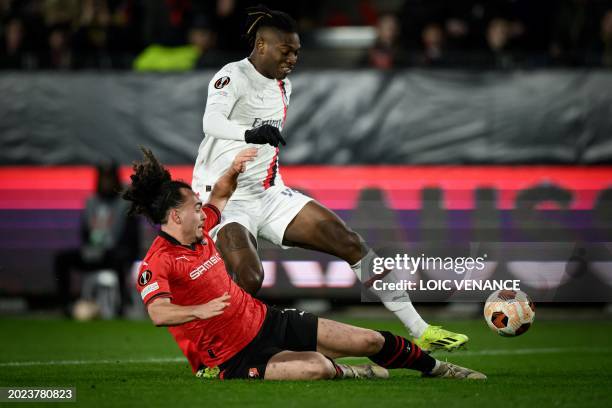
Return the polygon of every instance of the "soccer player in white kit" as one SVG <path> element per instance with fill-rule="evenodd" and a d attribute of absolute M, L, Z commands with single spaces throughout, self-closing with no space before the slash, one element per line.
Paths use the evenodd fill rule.
<path fill-rule="evenodd" d="M 281 132 L 284 126 L 291 95 L 291 83 L 287 77 L 297 62 L 300 45 L 296 22 L 286 13 L 259 6 L 247 10 L 247 38 L 254 48 L 248 58 L 228 64 L 215 74 L 209 85 L 207 102 L 203 120 L 204 139 L 200 145 L 194 170 L 192 187 L 202 201 L 206 201 L 215 182 L 230 165 L 237 153 L 249 145 L 258 147 L 257 157 L 239 177 L 237 189 L 223 211 L 221 222 L 211 233 L 229 270 L 243 289 L 254 295 L 261 287 L 264 272 L 257 250 L 257 238 L 261 237 L 283 248 L 294 246 L 332 254 L 348 262 L 361 281 L 371 279 L 366 270 L 376 254 L 364 244 L 359 235 L 353 231 L 334 213 L 311 198 L 284 185 L 279 169 L 279 146 L 286 144 Z M 393 293 L 393 301 L 383 300 L 383 304 L 401 320 L 421 348 L 427 350 L 439 349 L 450 350 L 463 346 L 469 337 L 427 324 L 414 308 L 406 292 Z"/>

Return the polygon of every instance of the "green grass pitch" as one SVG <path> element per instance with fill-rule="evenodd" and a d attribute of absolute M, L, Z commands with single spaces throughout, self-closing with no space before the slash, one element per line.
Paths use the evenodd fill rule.
<path fill-rule="evenodd" d="M 528 333 L 518 338 L 502 338 L 489 331 L 482 320 L 442 322 L 449 329 L 469 334 L 471 338 L 468 350 L 448 354 L 436 353 L 438 357 L 480 370 L 490 376 L 486 382 L 421 379 L 415 372 L 394 370 L 389 380 L 368 381 L 358 380 L 303 382 L 221 381 L 195 379 L 167 330 L 153 327 L 149 322 L 114 321 L 82 323 L 58 320 L 2 319 L 0 326 L 0 386 L 65 386 L 77 387 L 77 403 L 64 403 L 69 406 L 184 407 L 298 407 L 302 406 L 331 407 L 493 407 L 612 406 L 612 321 L 537 321 Z M 352 324 L 404 333 L 399 324 L 392 321 L 350 320 Z"/>

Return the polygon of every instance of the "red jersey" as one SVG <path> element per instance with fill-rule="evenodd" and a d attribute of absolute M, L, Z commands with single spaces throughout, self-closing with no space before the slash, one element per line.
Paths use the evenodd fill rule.
<path fill-rule="evenodd" d="M 202 209 L 207 216 L 203 227 L 204 237 L 202 241 L 189 246 L 183 245 L 162 230 L 152 244 L 143 261 L 139 272 L 137 287 L 146 306 L 157 297 L 170 297 L 173 304 L 184 306 L 203 304 L 223 295 L 226 291 L 231 297 L 229 303 L 222 314 L 206 320 L 196 320 L 168 328 L 170 332 L 189 361 L 194 372 L 203 364 L 209 367 L 214 367 L 228 360 L 245 347 L 258 333 L 263 323 L 267 310 L 266 305 L 249 295 L 232 280 L 228 273 L 221 257 L 207 232 L 220 222 L 220 211 L 215 207 L 207 203 Z"/>

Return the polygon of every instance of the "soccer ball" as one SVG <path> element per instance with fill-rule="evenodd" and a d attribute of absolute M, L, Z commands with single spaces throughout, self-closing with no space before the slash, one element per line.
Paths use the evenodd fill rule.
<path fill-rule="evenodd" d="M 525 293 L 521 291 L 505 290 L 499 290 L 492 293 L 486 301 L 484 309 L 484 317 L 489 327 L 495 332 L 504 337 L 512 337 L 520 335 L 526 332 L 530 327 L 533 322 L 535 315 L 535 307 L 533 303 Z"/>
<path fill-rule="evenodd" d="M 100 311 L 98 304 L 90 300 L 80 299 L 74 304 L 72 313 L 75 320 L 80 321 L 89 321 L 99 317 Z"/>

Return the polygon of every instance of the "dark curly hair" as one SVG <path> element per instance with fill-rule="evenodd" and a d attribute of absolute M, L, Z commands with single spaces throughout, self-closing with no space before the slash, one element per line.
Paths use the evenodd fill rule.
<path fill-rule="evenodd" d="M 276 10 L 271 10 L 265 6 L 260 4 L 260 5 L 246 9 L 247 18 L 246 20 L 245 37 L 251 47 L 254 44 L 257 32 L 262 27 L 273 27 L 287 33 L 293 33 L 298 31 L 297 23 L 290 15 L 284 12 Z"/>
<path fill-rule="evenodd" d="M 157 159 L 149 149 L 141 147 L 144 157 L 143 161 L 139 162 L 134 162 L 133 167 L 134 174 L 130 175 L 131 183 L 122 194 L 122 198 L 131 202 L 130 215 L 143 215 L 154 224 L 163 224 L 167 222 L 167 214 L 169 209 L 179 207 L 185 200 L 185 196 L 181 193 L 181 189 L 186 189 L 191 190 L 191 186 L 183 181 L 177 180 L 172 180 L 170 173 Z"/>

